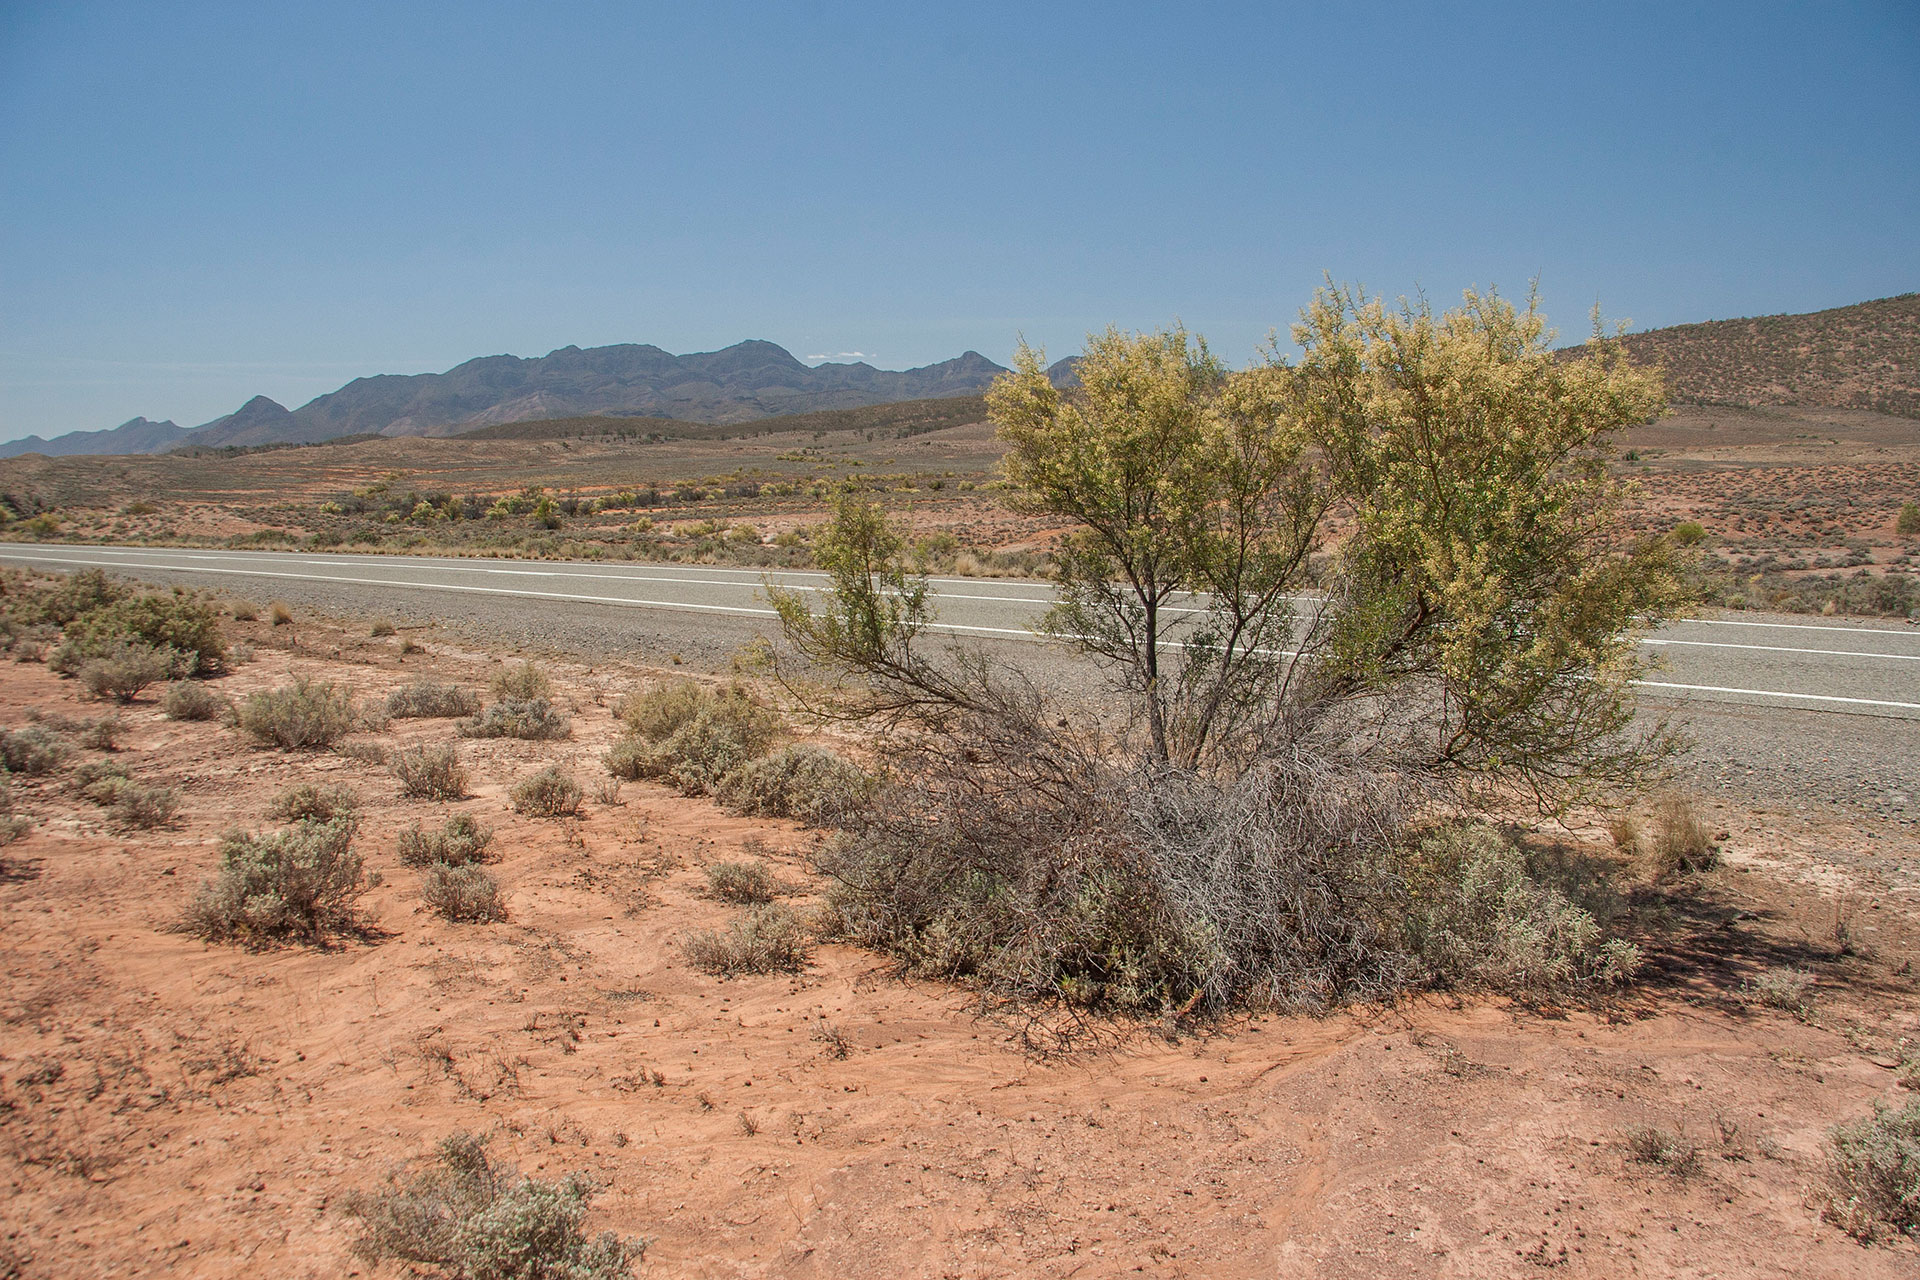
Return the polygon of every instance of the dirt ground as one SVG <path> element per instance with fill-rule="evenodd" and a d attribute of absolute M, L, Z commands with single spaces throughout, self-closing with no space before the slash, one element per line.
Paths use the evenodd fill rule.
<path fill-rule="evenodd" d="M 1899 1039 L 1920 1036 L 1913 972 L 1920 842 L 1907 827 L 1877 831 L 1748 811 L 1715 814 L 1727 827 L 1725 867 L 1647 905 L 1665 919 L 1643 983 L 1608 1007 L 1551 1009 L 1433 998 L 1322 1019 L 1253 1018 L 1178 1037 L 1140 1028 L 1073 1055 L 1040 1058 L 961 990 L 899 980 L 881 956 L 825 945 L 804 975 L 718 981 L 686 963 L 683 939 L 734 911 L 702 895 L 704 862 L 765 855 L 806 899 L 808 830 L 739 817 L 646 783 L 593 799 L 614 696 L 646 677 L 643 668 L 554 664 L 577 730 L 567 744 L 460 741 L 474 795 L 451 805 L 405 800 L 385 767 L 356 755 L 256 750 L 231 728 L 167 721 L 150 702 L 128 709 L 119 759 L 135 777 L 181 788 L 183 812 L 161 832 L 117 832 L 57 774 L 14 782 L 32 833 L 0 851 L 0 1201 L 0 1277 L 403 1275 L 358 1261 L 344 1194 L 373 1188 L 456 1128 L 492 1132 L 494 1153 L 550 1177 L 580 1169 L 600 1183 L 592 1225 L 651 1240 L 641 1276 L 1533 1276 L 1892 1276 L 1915 1274 L 1914 1245 L 1863 1247 L 1818 1217 L 1827 1127 L 1904 1096 L 1895 1081 Z M 260 827 L 271 796 L 305 779 L 350 782 L 366 804 L 357 846 L 384 881 L 368 894 L 369 934 L 331 946 L 248 951 L 171 931 L 230 826 Z M 399 638 L 303 620 L 291 628 L 233 624 L 258 655 L 216 686 L 230 696 L 312 673 L 376 696 L 423 673 L 481 686 L 496 660 L 425 637 L 429 652 L 403 656 Z M 428 912 L 394 845 L 400 827 L 465 811 L 495 827 L 512 916 L 500 925 L 450 925 Z M 103 711 L 40 666 L 0 667 L 0 726 Z M 580 820 L 524 819 L 504 801 L 510 783 L 555 759 L 569 761 L 591 796 Z M 1747 982 L 1781 964 L 1817 974 L 1815 1003 L 1798 1017 L 1749 1000 Z M 1679 1173 L 1633 1160 L 1624 1139 L 1637 1126 L 1666 1128 L 1698 1146 L 1697 1168 Z M 453 738 L 448 721 L 396 721 L 374 739 L 388 747 Z M 1560 835 L 1602 845 L 1597 828 Z"/>

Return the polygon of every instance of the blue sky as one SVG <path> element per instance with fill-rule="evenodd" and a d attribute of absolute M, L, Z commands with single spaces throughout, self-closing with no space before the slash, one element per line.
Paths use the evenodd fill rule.
<path fill-rule="evenodd" d="M 632 341 L 688 352 L 766 337 L 804 357 L 858 352 L 884 368 L 912 367 L 974 348 L 1004 363 L 1018 335 L 1068 355 L 1091 328 L 1185 322 L 1237 364 L 1291 320 L 1325 272 L 1393 295 L 1420 289 L 1442 304 L 1470 284 L 1520 291 L 1536 275 L 1551 319 L 1577 339 L 1593 301 L 1637 326 L 1821 308 L 1920 288 L 1920 7 L 1907 0 L 1859 4 L 850 6 L 798 4 L 116 5 L 0 2 L 0 438 L 112 426 L 138 413 L 197 425 L 261 392 L 293 407 L 360 374 L 438 370 L 477 355 Z"/>

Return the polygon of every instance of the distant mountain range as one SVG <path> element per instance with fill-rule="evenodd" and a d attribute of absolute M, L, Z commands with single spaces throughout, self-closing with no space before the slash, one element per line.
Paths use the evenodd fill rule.
<path fill-rule="evenodd" d="M 292 411 L 264 396 L 255 397 L 233 413 L 190 430 L 140 417 L 111 430 L 69 433 L 47 441 L 35 436 L 0 444 L 0 458 L 34 451 L 46 454 L 158 453 L 183 446 L 217 447 L 314 442 L 348 435 L 449 436 L 492 425 L 589 415 L 636 416 L 725 424 L 796 413 L 980 394 L 1005 368 L 974 351 L 924 368 L 888 372 L 864 363 L 807 365 L 771 341 L 745 341 L 719 351 L 676 356 L 655 346 L 627 344 L 585 349 L 570 346 L 541 357 L 490 356 L 469 361 L 441 374 L 361 377 Z M 1071 361 L 1061 361 L 1054 370 L 1070 378 Z"/>
<path fill-rule="evenodd" d="M 116 428 L 0 443 L 0 456 L 163 452 L 186 445 L 211 447 L 304 443 L 351 435 L 449 436 L 497 425 L 588 416 L 652 417 L 713 424 L 734 424 L 783 415 L 980 394 L 1004 368 L 973 350 L 945 362 L 903 371 L 880 370 L 866 363 L 807 365 L 773 342 L 745 341 L 719 351 L 676 356 L 650 344 L 560 349 L 542 357 L 489 356 L 468 361 L 444 373 L 361 377 L 292 411 L 260 395 L 227 416 L 191 429 L 138 417 Z M 1824 311 L 1683 325 L 1628 336 L 1635 359 L 1667 369 L 1671 397 L 1676 403 L 1857 408 L 1920 419 L 1920 294 L 1907 294 Z M 1049 369 L 1061 386 L 1073 382 L 1072 358 Z"/>

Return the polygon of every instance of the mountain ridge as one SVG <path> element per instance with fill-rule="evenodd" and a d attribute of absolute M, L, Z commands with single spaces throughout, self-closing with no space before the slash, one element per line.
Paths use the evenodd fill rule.
<path fill-rule="evenodd" d="M 807 365 L 775 342 L 752 338 L 718 350 L 675 355 L 650 344 L 560 347 L 541 357 L 479 356 L 440 373 L 365 375 L 292 410 L 258 395 L 232 413 L 191 429 L 139 417 L 112 429 L 0 442 L 0 455 L 158 453 L 175 448 L 310 443 L 353 435 L 445 437 L 517 423 L 592 417 L 635 417 L 728 426 L 773 417 L 981 394 L 1005 368 L 972 349 L 950 360 L 906 370 L 882 370 L 864 362 Z M 1667 373 L 1670 398 L 1678 404 L 1861 409 L 1920 419 L 1920 293 L 1908 293 L 1820 311 L 1701 322 L 1625 335 L 1635 362 L 1662 367 Z M 1057 386 L 1074 386 L 1076 358 L 1068 357 L 1048 369 Z"/>

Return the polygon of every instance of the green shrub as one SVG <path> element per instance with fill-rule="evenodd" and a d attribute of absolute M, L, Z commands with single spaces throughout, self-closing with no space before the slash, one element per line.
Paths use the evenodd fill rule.
<path fill-rule="evenodd" d="M 192 595 L 147 593 L 117 599 L 77 615 L 64 625 L 65 640 L 50 661 L 50 668 L 64 674 L 76 674 L 88 660 L 110 656 L 118 645 L 133 643 L 178 653 L 180 675 L 209 674 L 221 670 L 228 649 L 213 609 Z"/>
<path fill-rule="evenodd" d="M 199 683 L 189 680 L 176 680 L 168 684 L 162 696 L 161 709 L 166 716 L 176 721 L 205 721 L 215 719 L 224 713 L 230 705 L 228 701 Z"/>
<path fill-rule="evenodd" d="M 267 810 L 268 817 L 282 821 L 315 821 L 324 823 L 338 820 L 356 824 L 360 802 L 358 794 L 349 785 L 304 783 L 281 792 L 270 804 Z"/>
<path fill-rule="evenodd" d="M 31 726 L 18 730 L 8 731 L 0 730 L 0 764 L 8 772 L 31 776 L 49 773 L 60 765 L 68 753 L 68 748 L 55 734 L 39 726 Z"/>
<path fill-rule="evenodd" d="M 426 867 L 422 877 L 421 892 L 426 904 L 444 919 L 455 922 L 487 923 L 506 919 L 505 899 L 496 880 L 484 870 L 475 865 L 455 866 L 437 862 Z"/>
<path fill-rule="evenodd" d="M 1443 986 L 1475 986 L 1513 992 L 1545 991 L 1627 980 L 1640 966 L 1639 950 L 1626 942 L 1608 939 L 1593 914 L 1532 874 L 1525 853 L 1488 826 L 1446 826 L 1421 840 L 1408 866 L 1409 903 L 1404 925 L 1409 949 L 1419 958 L 1431 983 Z"/>
<path fill-rule="evenodd" d="M 1896 533 L 1901 536 L 1920 535 L 1920 503 L 1908 502 L 1900 507 L 1896 520 Z"/>
<path fill-rule="evenodd" d="M 725 805 L 744 815 L 792 818 L 811 826 L 834 826 L 867 801 L 873 782 L 863 771 L 832 751 L 798 743 L 743 765 L 720 783 L 717 794 Z"/>
<path fill-rule="evenodd" d="M 458 721 L 454 729 L 459 736 L 473 738 L 510 738 L 530 740 L 556 740 L 571 737 L 572 731 L 570 720 L 552 707 L 545 698 L 526 701 L 508 699 L 491 704 L 481 715 Z"/>
<path fill-rule="evenodd" d="M 536 817 L 560 817 L 578 814 L 582 798 L 582 791 L 578 783 L 568 774 L 557 767 L 549 766 L 514 785 L 509 793 L 515 811 Z"/>
<path fill-rule="evenodd" d="M 455 685 L 438 683 L 423 679 L 389 693 L 386 705 L 387 713 L 394 718 L 451 718 L 474 716 L 480 711 L 481 701 L 476 693 Z"/>
<path fill-rule="evenodd" d="M 178 809 L 179 797 L 175 790 L 164 786 L 145 784 L 130 780 L 117 788 L 107 808 L 110 819 L 124 829 L 149 829 L 166 825 Z"/>
<path fill-rule="evenodd" d="M 505 701 L 528 702 L 537 700 L 550 699 L 553 691 L 551 681 L 544 668 L 530 661 L 506 666 L 495 675 L 490 685 L 494 698 Z"/>
<path fill-rule="evenodd" d="M 458 1131 L 439 1144 L 434 1165 L 375 1194 L 354 1194 L 346 1199 L 346 1211 L 361 1221 L 365 1234 L 356 1249 L 370 1261 L 396 1260 L 440 1268 L 446 1275 L 464 1280 L 624 1280 L 645 1251 L 645 1241 L 620 1239 L 608 1232 L 588 1238 L 583 1227 L 592 1186 L 583 1176 L 571 1175 L 554 1184 L 493 1165 L 485 1155 L 486 1138 Z"/>
<path fill-rule="evenodd" d="M 1920 1098 L 1894 1110 L 1876 1101 L 1872 1115 L 1837 1125 L 1829 1133 L 1827 1148 L 1828 1170 L 1824 1214 L 1831 1221 L 1864 1242 L 1876 1239 L 1888 1229 L 1912 1237 L 1920 1237 Z"/>
<path fill-rule="evenodd" d="M 771 902 L 777 895 L 780 887 L 767 864 L 758 860 L 742 862 L 723 862 L 712 864 L 705 868 L 709 891 L 723 900 L 741 904 L 757 904 Z"/>
<path fill-rule="evenodd" d="M 204 884 L 188 909 L 185 928 L 207 940 L 232 940 L 255 944 L 286 938 L 314 941 L 331 932 L 353 929 L 359 923 L 354 904 L 367 887 L 361 857 L 351 849 L 352 825 L 342 819 L 327 823 L 304 821 L 267 833 L 228 832 L 220 841 L 221 867 L 217 878 Z"/>
<path fill-rule="evenodd" d="M 617 742 L 602 755 L 602 761 L 607 771 L 613 778 L 628 781 L 634 781 L 649 775 L 655 752 L 650 744 L 638 738 L 628 738 Z"/>
<path fill-rule="evenodd" d="M 93 697 L 113 700 L 123 704 L 130 703 L 148 686 L 170 679 L 181 672 L 183 655 L 171 649 L 159 649 L 136 641 L 118 641 L 102 654 L 89 658 L 80 665 L 77 675 L 82 685 Z"/>
<path fill-rule="evenodd" d="M 843 836 L 817 852 L 842 937 L 892 953 L 916 976 L 965 981 L 1014 1000 L 1048 1000 L 1146 1015 L 1206 1015 L 1238 1007 L 1317 1011 L 1354 1001 L 1389 1000 L 1421 986 L 1469 986 L 1528 993 L 1552 983 L 1577 988 L 1625 977 L 1638 961 L 1635 949 L 1604 934 L 1615 913 L 1601 869 L 1541 855 L 1538 866 L 1488 830 L 1471 828 L 1433 833 L 1431 847 L 1409 847 L 1404 818 L 1414 800 L 1397 780 L 1308 758 L 1275 759 L 1230 780 L 1177 770 L 1136 770 L 1040 733 L 976 734 L 963 728 L 950 739 L 921 739 L 924 749 L 893 754 L 886 787 L 853 815 Z"/>
<path fill-rule="evenodd" d="M 99 717 L 85 723 L 79 730 L 79 738 L 82 746 L 88 749 L 111 752 L 118 749 L 124 725 L 116 713 Z"/>
<path fill-rule="evenodd" d="M 787 906 L 778 903 L 756 906 L 734 919 L 724 931 L 704 930 L 689 937 L 685 949 L 690 962 L 703 971 L 719 977 L 801 971 L 810 960 L 811 944 L 797 915 Z"/>
<path fill-rule="evenodd" d="M 677 679 L 620 698 L 614 705 L 614 713 L 627 727 L 630 733 L 650 743 L 663 741 L 698 713 L 708 695 L 694 680 Z"/>
<path fill-rule="evenodd" d="M 450 818 L 438 832 L 426 832 L 417 822 L 402 830 L 398 839 L 398 850 L 401 861 L 406 865 L 424 867 L 440 864 L 457 867 L 484 861 L 494 832 L 468 815 L 458 814 Z"/>
<path fill-rule="evenodd" d="M 687 795 L 711 792 L 730 774 L 768 751 L 782 727 L 778 716 L 738 685 L 714 693 L 682 680 L 625 700 L 618 709 L 634 735 L 626 746 L 604 758 L 611 772 L 618 768 L 632 771 L 616 777 L 665 777 Z"/>
<path fill-rule="evenodd" d="M 86 569 L 64 577 L 58 584 L 40 594 L 37 603 L 40 616 L 56 626 L 64 627 L 75 619 L 115 603 L 130 594 L 130 588 L 109 578 L 101 569 Z"/>
<path fill-rule="evenodd" d="M 74 771 L 71 784 L 83 797 L 97 804 L 103 805 L 110 803 L 117 786 L 131 778 L 126 766 L 116 761 L 104 760 L 84 763 Z"/>
<path fill-rule="evenodd" d="M 263 743 L 285 750 L 330 746 L 355 728 L 356 718 L 348 691 L 329 683 L 298 676 L 293 685 L 249 694 L 236 706 L 237 726 Z"/>
<path fill-rule="evenodd" d="M 442 800 L 458 799 L 466 795 L 467 775 L 452 745 L 408 748 L 395 753 L 391 761 L 391 768 L 401 785 L 403 793 L 409 797 Z"/>

